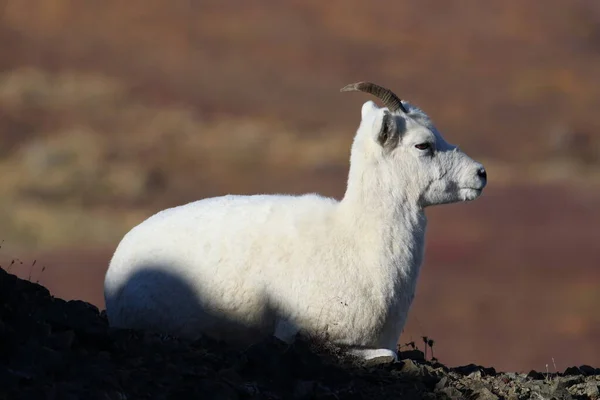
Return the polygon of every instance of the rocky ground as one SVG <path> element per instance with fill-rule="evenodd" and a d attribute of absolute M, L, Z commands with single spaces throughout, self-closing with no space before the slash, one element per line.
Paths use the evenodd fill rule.
<path fill-rule="evenodd" d="M 269 340 L 240 352 L 227 348 L 225 344 L 206 340 L 188 343 L 172 338 L 140 332 L 110 329 L 104 315 L 94 306 L 81 301 L 66 301 L 51 296 L 45 287 L 20 279 L 0 268 L 0 399 L 180 399 L 191 398 L 214 399 L 564 399 L 600 399 L 600 369 L 587 366 L 571 367 L 561 373 L 502 373 L 490 368 L 473 365 L 452 368 L 425 359 L 422 351 L 412 350 L 400 353 L 401 362 L 384 365 L 367 365 L 345 356 L 333 347 L 304 340 L 288 346 L 276 340 Z"/>

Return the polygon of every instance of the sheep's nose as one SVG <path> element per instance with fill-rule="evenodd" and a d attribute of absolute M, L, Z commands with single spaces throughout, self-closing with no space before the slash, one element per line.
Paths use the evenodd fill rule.
<path fill-rule="evenodd" d="M 487 173 L 485 169 L 485 168 L 481 167 L 477 172 L 477 175 L 481 178 L 485 180 L 487 180 Z"/>

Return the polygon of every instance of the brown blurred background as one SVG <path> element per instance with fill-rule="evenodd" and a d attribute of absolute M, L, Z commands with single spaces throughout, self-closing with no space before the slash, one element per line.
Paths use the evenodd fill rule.
<path fill-rule="evenodd" d="M 426 259 L 416 298 L 402 342 L 433 337 L 435 355 L 447 365 L 478 363 L 504 370 L 553 370 L 586 363 L 600 366 L 600 279 L 598 238 L 600 187 L 600 3 L 596 0 L 466 1 L 324 1 L 64 0 L 0 0 L 0 236 L 0 265 L 46 286 L 58 297 L 85 299 L 103 308 L 102 279 L 110 256 L 124 233 L 158 209 L 226 193 L 317 192 L 340 199 L 344 191 L 351 142 L 360 118 L 360 108 L 367 96 L 339 94 L 339 87 L 358 80 L 371 80 L 389 87 L 429 112 L 446 138 L 486 165 L 490 179 L 487 191 L 477 202 L 431 208 Z"/>

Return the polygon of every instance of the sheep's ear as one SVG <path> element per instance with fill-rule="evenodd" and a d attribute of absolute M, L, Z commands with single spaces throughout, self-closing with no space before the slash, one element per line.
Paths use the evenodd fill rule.
<path fill-rule="evenodd" d="M 376 135 L 377 142 L 383 147 L 387 149 L 392 149 L 396 147 L 399 141 L 401 132 L 394 116 L 388 111 L 384 109 L 381 119 L 380 129 Z"/>
<path fill-rule="evenodd" d="M 375 112 L 379 109 L 375 103 L 373 101 L 369 100 L 364 103 L 361 109 L 361 117 L 364 121 L 371 114 Z"/>

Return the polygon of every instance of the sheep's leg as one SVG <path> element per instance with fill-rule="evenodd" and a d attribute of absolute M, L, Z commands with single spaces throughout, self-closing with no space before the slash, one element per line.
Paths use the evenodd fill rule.
<path fill-rule="evenodd" d="M 348 351 L 353 355 L 362 358 L 370 363 L 380 364 L 396 362 L 398 361 L 397 353 L 391 350 L 382 348 L 378 349 L 359 349 L 355 348 Z"/>

